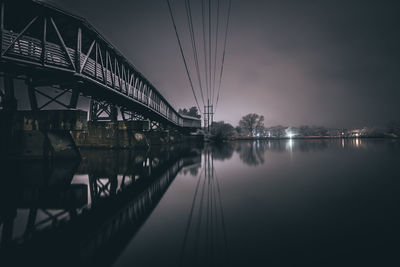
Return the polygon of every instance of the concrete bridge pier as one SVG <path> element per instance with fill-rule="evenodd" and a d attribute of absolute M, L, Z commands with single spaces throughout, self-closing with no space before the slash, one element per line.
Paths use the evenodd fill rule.
<path fill-rule="evenodd" d="M 72 131 L 72 135 L 76 144 L 78 147 L 93 148 L 147 148 L 149 145 L 145 135 L 143 132 L 147 127 L 145 121 L 131 121 L 127 122 L 121 121 L 89 121 L 87 124 L 87 129 L 80 131 Z"/>
<path fill-rule="evenodd" d="M 87 122 L 87 129 L 80 131 L 72 131 L 72 135 L 77 146 L 84 148 L 140 148 L 146 148 L 150 146 L 173 144 L 181 142 L 183 139 L 182 135 L 179 131 L 159 129 L 160 130 L 149 130 L 149 121 L 135 120 L 137 121 L 91 121 Z"/>
<path fill-rule="evenodd" d="M 2 110 L 0 113 L 0 120 L 2 125 L 1 132 L 1 139 L 5 149 L 1 149 L 2 157 L 6 157 L 28 159 L 41 159 L 45 158 L 62 159 L 75 159 L 80 157 L 79 152 L 71 135 L 71 131 L 83 131 L 86 127 L 86 119 L 87 113 L 79 110 L 40 110 L 33 111 L 29 110 L 23 111 L 12 111 Z"/>

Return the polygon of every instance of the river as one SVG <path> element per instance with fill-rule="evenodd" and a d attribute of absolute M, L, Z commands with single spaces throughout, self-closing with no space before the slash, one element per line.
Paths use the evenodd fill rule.
<path fill-rule="evenodd" d="M 180 145 L 156 148 L 147 151 L 111 150 L 81 150 L 82 160 L 78 162 L 8 162 L 4 172 L 1 190 L 1 266 L 22 264 L 27 261 L 41 265 L 90 266 L 368 266 L 400 266 L 399 250 L 400 232 L 400 175 L 400 141 L 385 139 L 359 139 L 303 140 L 289 140 L 228 142 L 218 145 Z"/>

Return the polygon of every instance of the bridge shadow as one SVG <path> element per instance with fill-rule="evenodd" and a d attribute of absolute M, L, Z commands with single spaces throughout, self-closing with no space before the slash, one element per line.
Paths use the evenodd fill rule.
<path fill-rule="evenodd" d="M 0 181 L 2 184 L 0 194 L 0 224 L 1 234 L 0 265 L 5 266 L 46 265 L 59 266 L 109 266 L 114 262 L 155 208 L 180 170 L 186 167 L 190 169 L 201 164 L 201 155 L 199 150 L 184 146 L 164 146 L 145 151 L 117 150 L 82 150 L 82 162 L 7 162 L 6 176 Z"/>

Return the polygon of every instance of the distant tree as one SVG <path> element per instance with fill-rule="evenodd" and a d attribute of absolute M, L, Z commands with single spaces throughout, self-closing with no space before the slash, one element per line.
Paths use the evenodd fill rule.
<path fill-rule="evenodd" d="M 386 128 L 386 132 L 390 135 L 396 136 L 399 137 L 400 135 L 400 121 L 392 121 L 390 122 L 389 122 Z"/>
<path fill-rule="evenodd" d="M 220 122 L 213 122 L 211 126 L 211 134 L 215 136 L 216 139 L 221 139 L 219 140 L 225 139 L 231 137 L 235 134 L 235 130 L 233 126 L 230 124 L 223 121 L 218 121 Z"/>
<path fill-rule="evenodd" d="M 299 135 L 302 136 L 329 136 L 329 130 L 326 128 L 322 126 L 312 126 L 304 125 L 299 127 Z"/>
<path fill-rule="evenodd" d="M 278 138 L 286 136 L 285 135 L 285 134 L 287 127 L 279 125 L 275 126 L 273 126 L 267 129 L 268 132 L 270 133 L 271 137 L 278 137 Z"/>
<path fill-rule="evenodd" d="M 240 126 L 236 126 L 235 129 L 236 133 L 240 136 L 245 135 L 245 134 L 241 127 Z"/>
<path fill-rule="evenodd" d="M 184 108 L 185 109 L 179 109 L 178 112 L 180 114 L 194 117 L 199 118 L 201 118 L 201 115 L 197 112 L 199 112 L 197 107 L 194 106 L 188 109 Z"/>
<path fill-rule="evenodd" d="M 314 133 L 315 131 L 315 136 L 328 136 L 328 129 L 326 129 L 326 128 L 322 126 L 319 126 L 314 128 L 315 129 Z"/>
<path fill-rule="evenodd" d="M 361 131 L 361 135 L 367 137 L 385 137 L 387 134 L 387 132 L 385 128 L 377 127 L 364 127 Z"/>
<path fill-rule="evenodd" d="M 303 125 L 299 127 L 299 135 L 302 136 L 312 136 L 313 134 L 311 128 L 307 125 Z"/>
<path fill-rule="evenodd" d="M 253 113 L 251 113 L 242 117 L 242 118 L 239 122 L 239 127 L 243 129 L 253 136 L 263 131 L 264 129 L 264 116 Z"/>

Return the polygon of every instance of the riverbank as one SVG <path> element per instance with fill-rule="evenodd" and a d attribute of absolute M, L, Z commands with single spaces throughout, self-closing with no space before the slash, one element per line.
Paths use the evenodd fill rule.
<path fill-rule="evenodd" d="M 226 140 L 235 141 L 239 141 L 244 140 L 242 141 L 257 140 L 303 140 L 322 139 L 373 139 L 377 139 L 375 138 L 384 139 L 399 139 L 399 137 L 397 136 L 357 136 L 359 137 L 353 136 L 297 136 L 295 137 L 234 137 L 223 139 Z"/>

